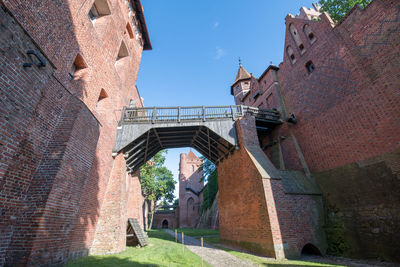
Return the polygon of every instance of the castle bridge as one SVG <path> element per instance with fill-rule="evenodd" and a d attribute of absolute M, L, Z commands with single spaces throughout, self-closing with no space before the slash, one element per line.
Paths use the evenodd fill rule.
<path fill-rule="evenodd" d="M 275 258 L 298 257 L 305 243 L 314 244 L 324 252 L 323 240 L 317 233 L 321 230 L 320 217 L 312 216 L 307 220 L 297 220 L 296 209 L 287 210 L 286 206 L 307 205 L 306 212 L 320 210 L 320 192 L 302 172 L 277 169 L 260 147 L 260 138 L 271 133 L 279 125 L 283 123 L 279 111 L 275 110 L 261 109 L 240 105 L 223 106 L 124 108 L 117 132 L 116 142 L 113 151 L 113 157 L 125 158 L 125 163 L 121 165 L 121 169 L 126 168 L 129 173 L 136 175 L 140 167 L 162 149 L 182 147 L 193 147 L 218 166 L 218 196 L 220 237 L 223 242 Z M 307 236 L 295 239 L 283 238 L 281 234 L 290 235 L 293 227 L 279 223 L 284 220 L 288 215 L 295 223 L 306 229 Z M 304 205 L 304 197 L 312 198 Z M 279 195 L 279 201 L 274 200 Z"/>
<path fill-rule="evenodd" d="M 125 157 L 128 170 L 133 173 L 142 165 L 162 149 L 182 147 L 193 147 L 213 162 L 217 164 L 236 148 L 238 148 L 238 139 L 235 125 L 235 121 L 247 115 L 253 116 L 255 119 L 256 127 L 258 132 L 268 132 L 276 126 L 282 123 L 279 111 L 275 110 L 261 109 L 240 105 L 235 105 L 231 106 L 204 106 L 182 107 L 159 107 L 137 108 L 124 108 L 121 120 L 119 124 L 116 143 L 113 152 L 117 154 L 122 151 Z"/>

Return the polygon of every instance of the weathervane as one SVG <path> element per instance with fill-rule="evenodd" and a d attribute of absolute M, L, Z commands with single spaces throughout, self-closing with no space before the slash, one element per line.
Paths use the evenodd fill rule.
<path fill-rule="evenodd" d="M 242 66 L 242 62 L 240 56 L 238 60 L 239 60 L 239 66 Z"/>

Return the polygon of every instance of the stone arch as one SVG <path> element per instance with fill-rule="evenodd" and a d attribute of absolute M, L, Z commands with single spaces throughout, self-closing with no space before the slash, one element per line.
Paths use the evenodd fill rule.
<path fill-rule="evenodd" d="M 312 44 L 316 41 L 316 37 L 311 28 L 308 24 L 305 24 L 303 28 L 303 31 L 310 43 Z"/>
<path fill-rule="evenodd" d="M 318 248 L 314 245 L 310 243 L 306 243 L 308 244 L 304 245 L 301 251 L 301 254 L 304 255 L 315 255 L 322 256 L 322 254 Z"/>
<path fill-rule="evenodd" d="M 293 24 L 290 24 L 289 26 L 289 30 L 294 41 L 295 41 L 296 45 L 300 51 L 301 55 L 302 54 L 305 52 L 305 48 L 303 43 L 302 42 L 298 32 L 296 28 Z"/>

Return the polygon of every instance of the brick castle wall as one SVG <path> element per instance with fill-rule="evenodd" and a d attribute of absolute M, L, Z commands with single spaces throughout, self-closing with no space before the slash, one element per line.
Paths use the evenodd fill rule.
<path fill-rule="evenodd" d="M 320 194 L 299 192 L 292 194 L 284 186 L 284 178 L 265 155 L 259 145 L 254 118 L 246 117 L 235 122 L 238 133 L 240 148 L 218 165 L 218 182 L 219 192 L 218 196 L 219 214 L 219 225 L 221 240 L 233 246 L 270 257 L 281 258 L 294 258 L 299 257 L 303 247 L 308 244 L 313 244 L 324 254 L 326 247 L 325 238 L 323 233 L 322 198 Z"/>
<path fill-rule="evenodd" d="M 300 170 L 316 180 L 324 195 L 329 253 L 360 257 L 377 257 L 389 260 L 399 260 L 397 253 L 399 247 L 396 242 L 400 219 L 398 215 L 400 186 L 398 182 L 399 172 L 400 126 L 397 122 L 400 112 L 400 94 L 399 58 L 400 44 L 400 7 L 397 1 L 375 0 L 363 10 L 356 6 L 336 27 L 327 14 L 321 14 L 319 19 L 306 19 L 287 15 L 286 20 L 286 32 L 283 62 L 277 67 L 271 66 L 256 80 L 252 79 L 253 89 L 242 102 L 254 106 L 268 108 L 278 108 L 286 119 L 292 112 L 297 117 L 297 124 L 285 123 L 272 133 L 272 136 L 263 138 L 262 142 L 265 152 L 279 169 Z M 305 67 L 311 61 L 315 68 L 311 73 Z M 297 38 L 289 30 L 294 26 Z M 254 99 L 257 90 L 261 91 L 261 95 Z M 301 50 L 299 44 L 304 45 Z"/>
<path fill-rule="evenodd" d="M 128 4 L 121 1 L 108 3 L 111 14 L 98 18 L 94 24 L 87 15 L 94 1 L 87 1 L 83 4 L 72 1 L 43 1 L 36 3 L 21 1 L 1 1 L 2 38 L 0 43 L 2 56 L 0 78 L 1 92 L 0 123 L 2 131 L 0 142 L 1 161 L 0 166 L 0 210 L 2 214 L 0 224 L 0 265 L 61 265 L 69 258 L 87 254 L 93 242 L 98 222 L 102 222 L 102 214 L 109 214 L 108 205 L 112 200 L 108 193 L 118 179 L 121 183 L 121 198 L 124 202 L 123 213 L 114 218 L 121 231 L 114 251 L 121 251 L 125 245 L 126 216 L 137 216 L 142 219 L 142 211 L 136 207 L 141 205 L 142 199 L 137 177 L 126 177 L 119 159 L 113 159 L 111 153 L 115 138 L 115 131 L 123 106 L 128 105 L 131 98 L 138 105 L 142 105 L 135 86 L 143 45 L 129 30 L 135 29 L 131 23 L 136 12 L 129 12 Z M 40 68 L 34 65 L 28 69 L 21 66 L 25 62 L 39 62 L 36 57 L 26 55 L 29 49 L 36 50 L 46 61 L 47 65 Z M 116 62 L 123 41 L 129 54 Z M 138 194 L 135 200 L 129 200 L 123 190 Z M 73 62 L 79 65 L 71 78 Z M 116 178 L 115 173 L 121 174 Z"/>

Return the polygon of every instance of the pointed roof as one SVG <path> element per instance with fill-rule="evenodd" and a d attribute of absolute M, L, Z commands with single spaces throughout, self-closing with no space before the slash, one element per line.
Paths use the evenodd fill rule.
<path fill-rule="evenodd" d="M 192 150 L 190 148 L 189 154 L 188 152 L 187 158 L 191 160 L 195 160 L 199 158 L 194 154 Z"/>
<path fill-rule="evenodd" d="M 251 75 L 246 71 L 242 65 L 240 65 L 240 66 L 237 73 L 235 80 L 231 86 L 231 93 L 233 96 L 233 86 L 238 82 L 244 80 L 250 79 L 251 77 Z"/>

